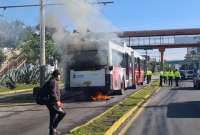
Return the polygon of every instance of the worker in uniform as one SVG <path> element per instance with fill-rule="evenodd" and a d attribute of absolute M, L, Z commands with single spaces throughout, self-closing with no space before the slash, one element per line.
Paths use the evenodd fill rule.
<path fill-rule="evenodd" d="M 181 77 L 181 76 L 180 72 L 176 69 L 174 73 L 176 86 L 177 88 L 179 85 L 179 80 Z"/>
<path fill-rule="evenodd" d="M 168 71 L 166 69 L 163 74 L 164 84 L 167 84 L 168 75 Z"/>
<path fill-rule="evenodd" d="M 162 71 L 160 71 L 160 86 L 162 86 L 164 77 L 164 72 Z"/>
<path fill-rule="evenodd" d="M 152 72 L 151 70 L 147 70 L 147 84 L 149 84 L 151 82 Z"/>
<path fill-rule="evenodd" d="M 169 86 L 172 86 L 173 84 L 174 73 L 171 69 L 168 74 L 168 78 Z"/>

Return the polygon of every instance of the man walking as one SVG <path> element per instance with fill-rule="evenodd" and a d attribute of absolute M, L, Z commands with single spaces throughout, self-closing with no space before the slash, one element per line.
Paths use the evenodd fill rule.
<path fill-rule="evenodd" d="M 151 70 L 147 70 L 147 84 L 149 84 L 151 82 L 152 72 Z"/>
<path fill-rule="evenodd" d="M 177 88 L 179 85 L 179 80 L 181 77 L 180 72 L 176 69 L 174 73 L 176 85 Z"/>
<path fill-rule="evenodd" d="M 171 69 L 168 74 L 168 78 L 169 86 L 172 86 L 173 84 L 174 73 Z"/>
<path fill-rule="evenodd" d="M 164 73 L 163 71 L 160 71 L 160 85 L 161 87 L 163 83 Z"/>
<path fill-rule="evenodd" d="M 166 69 L 163 74 L 165 75 L 163 75 L 164 77 L 164 84 L 167 84 L 168 75 L 168 71 Z"/>
<path fill-rule="evenodd" d="M 58 135 L 60 134 L 58 130 L 57 129 L 59 122 L 64 118 L 65 114 L 64 109 L 63 111 L 62 106 L 63 106 L 60 100 L 60 92 L 58 86 L 58 82 L 60 79 L 60 74 L 59 70 L 55 70 L 54 72 L 53 70 L 52 76 L 48 83 L 49 83 L 49 88 L 48 86 L 49 94 L 49 101 L 46 105 L 49 111 L 50 116 L 49 129 L 49 135 Z"/>

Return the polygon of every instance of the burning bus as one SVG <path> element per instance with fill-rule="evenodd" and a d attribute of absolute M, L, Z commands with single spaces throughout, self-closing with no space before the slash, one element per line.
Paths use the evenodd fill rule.
<path fill-rule="evenodd" d="M 105 94 L 113 91 L 123 95 L 125 89 L 130 88 L 135 88 L 137 84 L 143 84 L 144 78 L 144 71 L 142 68 L 141 64 L 144 59 L 137 53 L 132 49 L 123 45 L 116 43 L 112 41 L 107 41 L 100 45 L 96 42 L 93 42 L 93 46 L 86 44 L 79 45 L 77 50 L 76 45 L 72 45 L 68 47 L 67 51 L 70 57 L 70 61 L 66 62 L 65 74 L 65 86 L 67 90 L 83 90 L 86 94 L 90 93 L 94 93 L 96 91 L 100 91 Z"/>

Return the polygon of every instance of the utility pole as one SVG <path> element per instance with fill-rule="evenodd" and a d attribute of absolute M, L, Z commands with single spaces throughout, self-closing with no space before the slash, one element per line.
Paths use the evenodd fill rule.
<path fill-rule="evenodd" d="M 147 48 L 145 51 L 145 73 L 147 73 L 148 67 L 148 61 Z"/>
<path fill-rule="evenodd" d="M 46 66 L 45 57 L 45 5 L 44 1 L 46 0 L 40 0 L 40 87 L 42 87 L 44 85 L 45 81 L 45 67 L 46 69 L 45 64 Z"/>

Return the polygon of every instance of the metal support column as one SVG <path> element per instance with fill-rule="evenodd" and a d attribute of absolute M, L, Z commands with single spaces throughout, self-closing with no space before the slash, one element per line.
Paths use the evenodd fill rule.
<path fill-rule="evenodd" d="M 44 1 L 46 0 L 40 0 L 40 87 L 42 87 L 45 82 L 45 67 L 46 69 L 45 64 L 46 66 L 45 57 L 45 5 Z"/>
<path fill-rule="evenodd" d="M 160 54 L 161 52 L 161 57 L 160 70 L 162 70 L 163 72 L 164 68 L 164 54 L 165 48 L 159 48 Z"/>

